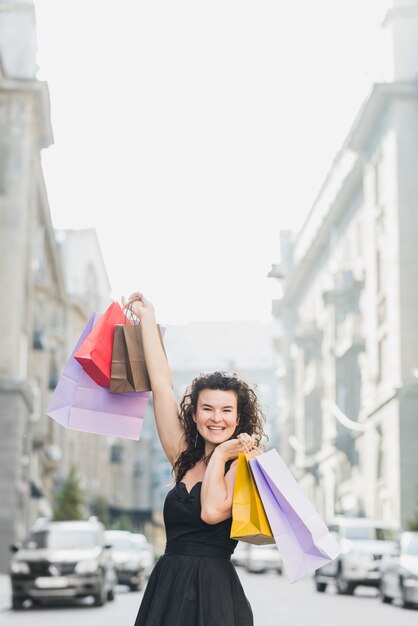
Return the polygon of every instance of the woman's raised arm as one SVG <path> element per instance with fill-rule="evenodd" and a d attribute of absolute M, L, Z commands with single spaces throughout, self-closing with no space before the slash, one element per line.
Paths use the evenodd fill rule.
<path fill-rule="evenodd" d="M 128 303 L 131 309 L 141 322 L 145 359 L 152 390 L 154 411 L 158 433 L 162 446 L 169 461 L 173 465 L 180 454 L 186 447 L 184 431 L 179 419 L 179 409 L 177 400 L 173 390 L 172 374 L 166 357 L 160 339 L 153 306 L 139 291 L 130 295 Z"/>

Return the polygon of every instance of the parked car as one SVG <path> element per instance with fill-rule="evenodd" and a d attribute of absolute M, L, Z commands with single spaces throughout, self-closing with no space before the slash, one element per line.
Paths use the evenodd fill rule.
<path fill-rule="evenodd" d="M 133 533 L 132 538 L 140 554 L 139 554 L 143 569 L 145 577 L 148 578 L 151 572 L 155 562 L 155 553 L 153 545 L 147 540 L 146 536 L 140 533 Z"/>
<path fill-rule="evenodd" d="M 108 530 L 105 534 L 107 543 L 110 544 L 112 557 L 116 567 L 118 584 L 127 585 L 133 591 L 139 590 L 143 587 L 145 580 L 145 569 L 142 551 L 138 546 L 138 542 L 134 538 L 134 534 L 128 531 L 114 530 Z"/>
<path fill-rule="evenodd" d="M 231 557 L 231 561 L 234 565 L 239 566 L 245 566 L 247 559 L 247 554 L 251 544 L 245 542 L 239 541 Z"/>
<path fill-rule="evenodd" d="M 262 573 L 272 571 L 282 574 L 282 560 L 276 544 L 256 545 L 249 544 L 244 564 L 245 569 L 249 572 L 256 573 Z"/>
<path fill-rule="evenodd" d="M 96 606 L 101 606 L 108 600 L 113 600 L 117 581 L 115 567 L 108 547 L 105 543 L 104 526 L 95 519 L 88 521 L 51 522 L 46 520 L 39 520 L 21 546 L 15 543 L 11 548 L 14 553 L 10 563 L 10 573 L 12 592 L 12 606 L 14 610 L 22 608 L 24 602 L 29 599 L 38 603 L 46 603 L 53 600 L 78 598 L 92 596 Z"/>
<path fill-rule="evenodd" d="M 378 587 L 380 580 L 380 563 L 383 555 L 388 554 L 394 549 L 400 531 L 396 526 L 381 521 L 362 518 L 348 518 L 340 516 L 327 525 L 330 531 L 335 534 L 337 539 L 341 543 L 342 553 L 333 561 L 323 566 L 316 571 L 314 577 L 317 591 L 324 592 L 329 582 L 335 582 L 338 594 L 352 595 L 357 586 L 367 586 Z"/>
<path fill-rule="evenodd" d="M 383 557 L 381 563 L 381 576 L 379 590 L 379 594 L 382 602 L 389 603 L 396 599 L 401 601 L 403 607 L 408 608 L 418 604 L 418 532 L 405 532 L 401 534 L 399 542 L 391 553 Z"/>

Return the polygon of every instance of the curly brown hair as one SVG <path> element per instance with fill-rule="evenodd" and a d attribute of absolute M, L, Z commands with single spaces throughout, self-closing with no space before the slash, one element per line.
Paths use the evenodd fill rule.
<path fill-rule="evenodd" d="M 238 434 L 245 433 L 255 435 L 257 446 L 263 437 L 268 438 L 262 429 L 265 419 L 254 390 L 243 380 L 236 375 L 222 371 L 216 371 L 209 373 L 203 373 L 196 377 L 186 391 L 180 403 L 180 411 L 179 418 L 184 430 L 184 434 L 187 445 L 187 449 L 182 452 L 174 464 L 173 471 L 176 482 L 180 482 L 188 470 L 195 466 L 197 462 L 204 458 L 205 444 L 204 440 L 198 431 L 193 415 L 197 410 L 198 400 L 200 392 L 205 389 L 218 389 L 226 391 L 232 391 L 236 394 L 237 400 L 238 424 L 231 438 L 236 438 Z"/>

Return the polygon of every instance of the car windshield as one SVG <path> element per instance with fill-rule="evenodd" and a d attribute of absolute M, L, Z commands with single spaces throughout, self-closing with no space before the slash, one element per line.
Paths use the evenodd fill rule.
<path fill-rule="evenodd" d="M 406 551 L 406 554 L 411 555 L 418 555 L 418 535 L 413 535 L 408 543 Z"/>
<path fill-rule="evenodd" d="M 132 540 L 137 548 L 143 549 L 143 548 L 147 547 L 147 540 L 145 536 L 143 535 L 137 534 L 132 537 Z"/>
<path fill-rule="evenodd" d="M 349 526 L 342 528 L 341 533 L 343 537 L 352 540 L 375 540 L 394 541 L 398 534 L 396 530 L 388 528 L 361 526 Z"/>
<path fill-rule="evenodd" d="M 58 550 L 81 549 L 92 549 L 98 545 L 98 535 L 96 531 L 88 529 L 84 530 L 78 529 L 48 529 L 34 532 L 28 537 L 24 543 L 24 547 L 28 549 L 40 549 L 45 548 Z"/>
<path fill-rule="evenodd" d="M 131 551 L 138 548 L 128 536 L 128 538 L 124 537 L 108 537 L 109 544 L 111 545 L 114 550 L 119 551 Z"/>

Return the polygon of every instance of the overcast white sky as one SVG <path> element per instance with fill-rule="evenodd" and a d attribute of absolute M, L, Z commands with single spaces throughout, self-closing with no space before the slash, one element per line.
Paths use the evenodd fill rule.
<path fill-rule="evenodd" d="M 141 288 L 156 305 L 160 320 L 169 323 L 201 320 L 270 319 L 271 281 L 265 277 L 272 263 L 277 262 L 279 229 L 300 228 L 327 171 L 374 79 L 382 78 L 386 51 L 380 24 L 390 0 L 238 0 L 163 0 L 157 1 L 115 0 L 36 0 L 40 78 L 49 82 L 55 145 L 43 153 L 43 164 L 55 228 L 96 227 L 115 298 Z"/>

